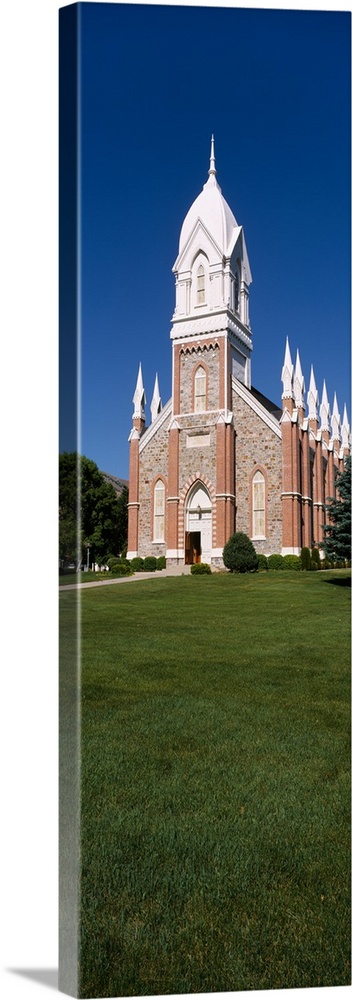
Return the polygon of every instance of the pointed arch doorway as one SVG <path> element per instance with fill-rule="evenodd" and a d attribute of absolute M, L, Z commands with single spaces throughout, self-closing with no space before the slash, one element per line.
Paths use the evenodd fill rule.
<path fill-rule="evenodd" d="M 206 488 L 202 483 L 198 482 L 190 491 L 186 506 L 185 543 L 185 562 L 187 565 L 200 562 L 207 563 L 211 563 L 212 537 L 212 506 L 210 496 Z"/>

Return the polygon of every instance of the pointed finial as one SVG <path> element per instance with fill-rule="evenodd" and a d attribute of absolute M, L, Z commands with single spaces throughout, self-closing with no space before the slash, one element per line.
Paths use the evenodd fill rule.
<path fill-rule="evenodd" d="M 154 389 L 151 405 L 150 407 L 151 411 L 152 423 L 160 412 L 161 408 L 161 399 L 160 395 L 158 379 L 158 375 L 156 374 Z"/>
<path fill-rule="evenodd" d="M 283 383 L 283 396 L 288 398 L 292 398 L 293 393 L 292 392 L 293 368 L 291 357 L 288 336 L 286 342 L 285 356 L 284 361 L 281 378 Z"/>
<path fill-rule="evenodd" d="M 332 413 L 331 422 L 332 436 L 333 440 L 340 442 L 341 438 L 340 429 L 340 416 L 338 408 L 336 393 L 334 395 L 333 409 Z"/>
<path fill-rule="evenodd" d="M 321 430 L 329 431 L 329 426 L 330 408 L 327 393 L 325 380 L 324 380 L 322 396 L 322 399 L 319 412 L 320 414 Z"/>
<path fill-rule="evenodd" d="M 304 378 L 302 372 L 299 351 L 297 350 L 295 370 L 294 377 L 294 388 L 295 402 L 297 407 L 304 407 L 304 402 L 303 395 L 305 387 Z"/>
<path fill-rule="evenodd" d="M 343 450 L 348 450 L 350 445 L 350 429 L 348 421 L 347 411 L 346 404 L 344 406 L 343 419 L 341 427 L 342 444 Z"/>
<path fill-rule="evenodd" d="M 311 366 L 310 382 L 309 387 L 307 398 L 308 402 L 308 417 L 313 420 L 318 420 L 318 406 L 319 402 L 314 373 L 313 366 Z"/>
<path fill-rule="evenodd" d="M 214 138 L 214 136 L 212 133 L 211 142 L 210 161 L 210 165 L 208 173 L 210 177 L 210 175 L 216 175 L 215 160 Z"/>
<path fill-rule="evenodd" d="M 137 381 L 135 392 L 133 398 L 134 408 L 134 412 L 133 416 L 138 417 L 144 419 L 145 416 L 144 409 L 146 401 L 145 390 L 144 390 L 142 373 L 141 362 L 139 366 Z"/>

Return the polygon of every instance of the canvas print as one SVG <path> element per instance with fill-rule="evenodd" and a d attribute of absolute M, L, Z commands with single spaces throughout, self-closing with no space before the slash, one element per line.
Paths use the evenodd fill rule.
<path fill-rule="evenodd" d="M 60 9 L 60 552 L 60 990 L 77 998 L 120 997 L 349 986 L 350 982 L 350 616 L 350 14 L 346 12 L 90 3 L 78 3 Z"/>

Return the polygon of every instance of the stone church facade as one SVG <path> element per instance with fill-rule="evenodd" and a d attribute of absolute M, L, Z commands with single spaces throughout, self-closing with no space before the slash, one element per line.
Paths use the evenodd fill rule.
<path fill-rule="evenodd" d="M 133 398 L 134 408 L 130 448 L 128 556 L 165 555 L 168 565 L 202 561 L 221 567 L 223 546 L 234 531 L 244 531 L 252 540 L 256 551 L 267 555 L 274 552 L 299 554 L 303 545 L 310 548 L 323 540 L 324 505 L 326 497 L 334 495 L 334 470 L 343 468 L 344 456 L 349 453 L 349 429 L 345 407 L 341 425 L 335 396 L 331 419 L 325 384 L 320 407 L 312 368 L 306 406 L 299 353 L 293 366 L 287 341 L 282 372 L 282 406 L 281 410 L 251 385 L 252 338 L 249 315 L 249 291 L 251 275 L 244 234 L 222 194 L 216 175 L 214 142 L 212 138 L 208 179 L 183 221 L 175 267 L 176 301 L 170 337 L 172 344 L 172 398 L 162 407 L 157 376 L 151 406 L 151 424 L 146 427 L 145 396 L 141 365 Z"/>

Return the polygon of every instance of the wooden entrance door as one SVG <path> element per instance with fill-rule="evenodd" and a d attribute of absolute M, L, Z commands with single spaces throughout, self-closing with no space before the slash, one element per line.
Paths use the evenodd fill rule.
<path fill-rule="evenodd" d="M 185 539 L 185 561 L 186 565 L 188 565 L 201 562 L 201 534 L 198 530 L 198 532 L 186 532 Z"/>

